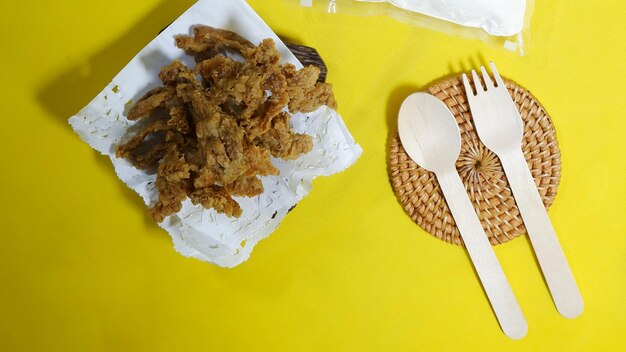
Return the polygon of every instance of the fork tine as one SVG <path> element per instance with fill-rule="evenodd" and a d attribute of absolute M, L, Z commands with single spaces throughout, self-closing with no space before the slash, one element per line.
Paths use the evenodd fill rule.
<path fill-rule="evenodd" d="M 467 76 L 465 73 L 463 73 L 462 78 L 463 84 L 465 88 L 466 94 L 468 98 L 468 100 L 470 96 L 474 96 L 474 92 L 472 88 L 469 83 Z"/>
<path fill-rule="evenodd" d="M 498 86 L 504 86 L 504 83 L 498 72 L 494 63 L 495 62 L 490 62 L 490 66 L 496 82 Z"/>
<path fill-rule="evenodd" d="M 490 87 L 493 88 L 494 86 L 493 82 L 492 82 L 491 78 L 488 73 L 484 66 L 481 65 L 480 67 L 482 74 L 483 79 L 485 83 L 487 89 L 488 91 Z"/>
<path fill-rule="evenodd" d="M 472 70 L 472 74 L 474 86 L 476 90 L 476 91 L 477 96 L 480 92 L 484 92 L 484 89 L 480 80 L 475 70 Z"/>

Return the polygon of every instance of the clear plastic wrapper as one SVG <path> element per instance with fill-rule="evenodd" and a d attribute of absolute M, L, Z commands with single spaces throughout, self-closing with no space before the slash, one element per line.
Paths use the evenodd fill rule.
<path fill-rule="evenodd" d="M 533 8 L 534 0 L 285 0 L 290 3 L 330 13 L 342 13 L 369 16 L 390 16 L 402 22 L 456 36 L 472 39 L 479 39 L 490 46 L 517 53 L 521 57 L 527 52 L 530 36 L 529 26 Z"/>

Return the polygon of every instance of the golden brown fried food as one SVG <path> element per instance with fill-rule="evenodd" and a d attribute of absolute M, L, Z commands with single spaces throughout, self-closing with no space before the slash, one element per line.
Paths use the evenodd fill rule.
<path fill-rule="evenodd" d="M 319 68 L 312 66 L 306 67 L 298 71 L 294 66 L 290 64 L 283 65 L 283 73 L 287 81 L 287 91 L 290 98 L 288 107 L 291 113 L 295 113 L 300 111 L 305 112 L 309 112 L 315 110 L 321 105 L 326 105 L 332 108 L 336 108 L 336 102 L 332 90 L 332 86 L 327 83 L 316 83 L 320 72 Z"/>
<path fill-rule="evenodd" d="M 295 159 L 301 154 L 303 150 L 310 150 L 312 147 L 312 140 L 308 135 L 295 133 L 289 125 L 290 114 L 283 112 L 272 120 L 271 128 L 255 139 L 256 143 L 268 149 L 272 156 L 288 160 Z"/>
<path fill-rule="evenodd" d="M 164 86 L 152 89 L 128 111 L 128 120 L 138 120 L 139 131 L 117 148 L 117 156 L 127 158 L 136 168 L 157 170 L 156 186 L 160 197 L 149 213 L 158 223 L 182 208 L 182 202 L 188 198 L 194 203 L 230 216 L 240 217 L 242 210 L 232 196 L 255 196 L 263 193 L 263 185 L 258 176 L 277 175 L 278 171 L 271 162 L 270 156 L 286 159 L 294 159 L 311 150 L 313 144 L 310 135 L 294 133 L 289 124 L 291 115 L 283 110 L 287 108 L 291 113 L 312 111 L 322 105 L 336 107 L 330 84 L 316 82 L 320 71 L 311 66 L 298 71 L 292 64 L 280 65 L 280 56 L 271 39 L 266 39 L 256 46 L 233 32 L 204 26 L 196 26 L 193 37 L 181 36 L 176 37 L 177 46 L 196 59 L 196 66 L 193 70 L 177 60 L 162 69 L 159 76 Z M 225 50 L 237 51 L 245 60 L 239 61 L 223 56 Z"/>
<path fill-rule="evenodd" d="M 129 110 L 127 118 L 130 120 L 137 120 L 148 116 L 158 108 L 163 107 L 173 98 L 175 92 L 171 88 L 165 87 L 158 87 L 145 94 L 136 105 L 135 105 Z"/>
<path fill-rule="evenodd" d="M 254 48 L 252 43 L 235 33 L 227 30 L 214 28 L 207 26 L 198 26 L 194 28 L 194 36 L 192 37 L 182 35 L 175 38 L 177 46 L 185 51 L 188 55 L 192 55 L 199 62 L 209 58 L 214 55 L 227 49 L 233 50 L 242 53 L 244 50 Z"/>

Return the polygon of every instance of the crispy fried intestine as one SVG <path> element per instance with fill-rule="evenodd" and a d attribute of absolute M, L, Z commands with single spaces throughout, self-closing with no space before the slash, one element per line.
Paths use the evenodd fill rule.
<path fill-rule="evenodd" d="M 261 194 L 264 189 L 258 176 L 277 175 L 278 171 L 271 162 L 270 156 L 292 160 L 312 149 L 312 136 L 294 132 L 289 123 L 290 113 L 315 111 L 320 105 L 336 106 L 331 85 L 317 82 L 320 70 L 312 65 L 299 70 L 290 64 L 280 64 L 280 56 L 272 39 L 266 39 L 256 46 L 235 33 L 206 26 L 196 26 L 193 36 L 176 36 L 176 45 L 197 61 L 193 70 L 177 60 L 162 68 L 159 77 L 164 85 L 150 91 L 129 109 L 127 116 L 128 120 L 139 120 L 140 130 L 117 148 L 117 156 L 127 158 L 136 168 L 156 170 L 156 187 L 159 193 L 158 201 L 150 210 L 151 216 L 158 222 L 181 210 L 183 201 L 189 198 L 193 204 L 214 209 L 231 217 L 240 217 L 242 209 L 232 196 L 252 197 Z M 238 61 L 224 55 L 225 51 L 237 52 L 244 60 Z"/>

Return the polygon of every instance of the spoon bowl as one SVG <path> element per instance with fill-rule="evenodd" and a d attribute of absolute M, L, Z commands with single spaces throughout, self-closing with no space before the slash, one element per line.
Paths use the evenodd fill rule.
<path fill-rule="evenodd" d="M 398 124 L 399 135 L 403 146 L 409 156 L 418 164 L 427 170 L 435 172 L 449 169 L 450 165 L 454 165 L 459 155 L 461 148 L 460 130 L 451 112 L 442 101 L 427 93 L 418 92 L 410 95 L 404 101 L 399 111 Z"/>

